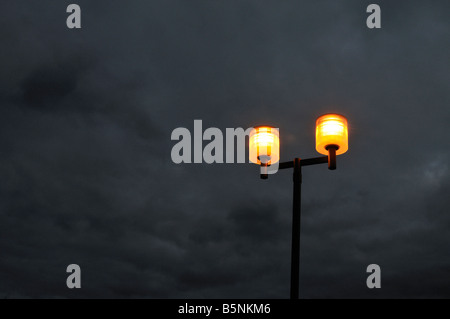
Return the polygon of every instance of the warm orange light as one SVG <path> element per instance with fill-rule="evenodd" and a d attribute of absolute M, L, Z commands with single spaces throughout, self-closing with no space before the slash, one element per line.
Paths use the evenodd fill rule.
<path fill-rule="evenodd" d="M 268 126 L 259 126 L 252 129 L 249 135 L 249 160 L 256 164 L 266 163 L 269 165 L 273 164 L 279 161 L 279 133 L 278 129 Z"/>
<path fill-rule="evenodd" d="M 316 149 L 320 154 L 328 155 L 327 147 L 335 144 L 338 148 L 335 155 L 339 155 L 345 153 L 348 149 L 348 127 L 347 120 L 344 116 L 336 114 L 327 114 L 319 117 L 316 121 Z"/>

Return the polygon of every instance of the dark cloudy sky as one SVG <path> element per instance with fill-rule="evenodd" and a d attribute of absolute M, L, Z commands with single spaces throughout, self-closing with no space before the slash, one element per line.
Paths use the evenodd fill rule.
<path fill-rule="evenodd" d="M 255 0 L 221 1 L 76 0 L 82 10 L 82 30 L 69 30 L 66 25 L 68 1 L 3 0 L 0 5 L 0 298 L 28 297 L 145 298 L 287 298 L 289 294 L 292 181 L 290 173 L 284 171 L 260 181 L 256 164 L 174 164 L 170 159 L 172 130 L 180 126 L 193 130 L 193 119 L 203 119 L 203 127 L 245 127 L 266 123 L 280 128 L 282 160 L 315 156 L 314 129 L 316 116 L 328 112 L 343 113 L 350 124 L 350 150 L 338 158 L 338 170 L 329 172 L 325 165 L 304 168 L 300 289 L 300 298 L 411 298 L 450 297 L 450 124 L 450 1 L 440 1 L 267 1 Z M 73 263 L 82 266 L 82 289 L 70 290 L 66 287 L 66 266 Z M 366 265 L 378 263 L 382 271 L 382 289 L 371 290 L 366 287 Z M 368 4 L 377 2 L 382 10 L 382 29 L 372 30 L 366 27 Z"/>

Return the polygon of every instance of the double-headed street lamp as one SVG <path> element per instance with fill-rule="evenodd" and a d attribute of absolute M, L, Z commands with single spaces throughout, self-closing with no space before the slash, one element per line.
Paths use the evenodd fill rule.
<path fill-rule="evenodd" d="M 327 156 L 304 159 L 296 158 L 292 161 L 279 163 L 280 158 L 279 135 L 278 129 L 268 126 L 262 126 L 254 127 L 250 133 L 249 138 L 249 157 L 250 161 L 261 166 L 261 178 L 267 180 L 270 166 L 278 163 L 279 169 L 294 168 L 293 179 L 294 184 L 293 193 L 292 243 L 291 252 L 291 280 L 290 295 L 291 299 L 298 299 L 299 295 L 299 269 L 300 247 L 301 197 L 301 186 L 302 178 L 301 167 L 311 165 L 327 163 L 330 170 L 336 169 L 336 156 L 345 153 L 348 149 L 348 127 L 347 120 L 344 116 L 336 114 L 326 114 L 319 117 L 316 121 L 316 149 L 319 153 Z"/>

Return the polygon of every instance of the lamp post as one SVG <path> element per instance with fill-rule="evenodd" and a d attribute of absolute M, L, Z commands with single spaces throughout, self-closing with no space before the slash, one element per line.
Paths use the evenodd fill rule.
<path fill-rule="evenodd" d="M 290 295 L 290 299 L 298 299 L 299 295 L 299 272 L 300 250 L 301 202 L 302 166 L 305 166 L 328 163 L 328 167 L 331 171 L 336 169 L 336 156 L 345 153 L 348 149 L 348 127 L 347 120 L 344 116 L 337 114 L 326 114 L 319 117 L 316 121 L 316 150 L 325 156 L 304 159 L 296 158 L 292 161 L 279 163 L 280 156 L 279 145 L 279 130 L 269 126 L 262 126 L 254 127 L 250 133 L 249 138 L 249 160 L 252 162 L 261 166 L 261 179 L 267 179 L 269 174 L 268 168 L 272 165 L 278 163 L 279 169 L 293 168 L 293 199 L 292 232 L 291 261 L 291 272 Z"/>

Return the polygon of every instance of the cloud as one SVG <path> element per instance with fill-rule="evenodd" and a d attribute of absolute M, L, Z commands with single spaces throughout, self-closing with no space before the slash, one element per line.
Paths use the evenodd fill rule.
<path fill-rule="evenodd" d="M 324 166 L 303 169 L 300 296 L 306 298 L 359 298 L 448 297 L 448 244 L 448 153 L 442 139 L 448 135 L 448 43 L 448 1 L 378 2 L 382 10 L 382 29 L 370 30 L 365 27 L 366 3 L 324 1 L 319 3 L 256 1 L 227 2 L 181 1 L 167 2 L 79 1 L 82 11 L 82 30 L 68 30 L 65 25 L 65 5 L 44 1 L 38 3 L 5 2 L 0 5 L 2 39 L 0 93 L 0 297 L 119 298 L 285 298 L 289 296 L 291 211 L 292 191 L 291 172 L 280 171 L 266 181 L 260 180 L 255 164 L 177 165 L 170 160 L 170 134 L 177 126 L 192 129 L 194 119 L 202 119 L 204 128 L 248 127 L 263 123 L 280 127 L 282 160 L 314 156 L 314 121 L 322 112 L 343 112 L 350 122 L 350 150 L 338 158 L 338 170 L 331 172 Z M 82 290 L 72 291 L 65 286 L 67 264 L 78 263 L 82 270 Z M 382 268 L 382 290 L 374 291 L 366 288 L 366 267 L 375 262 Z"/>

